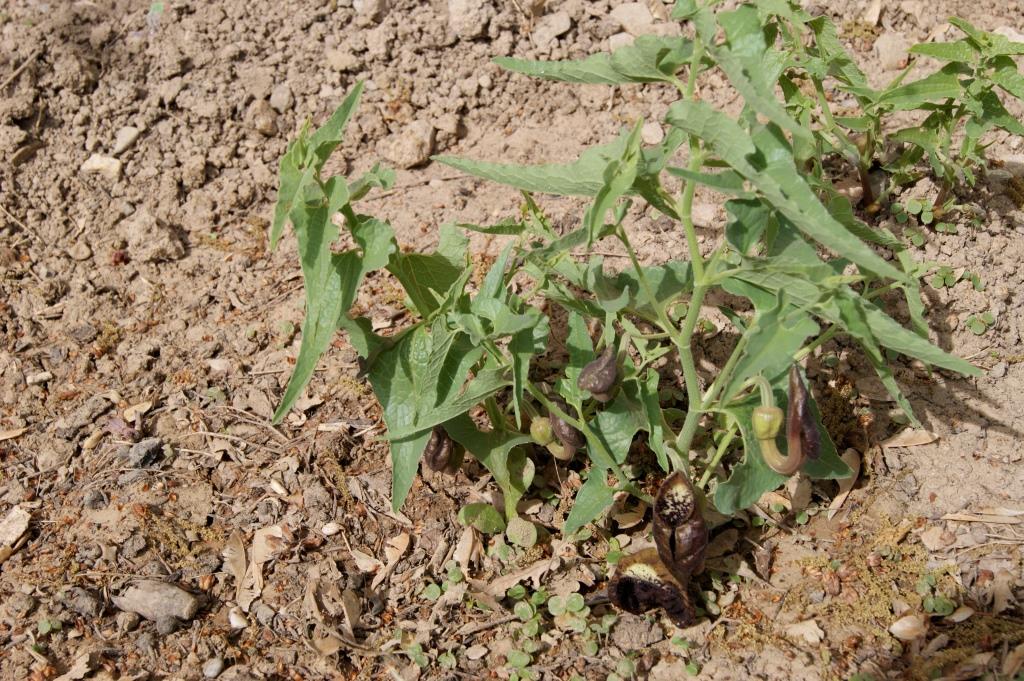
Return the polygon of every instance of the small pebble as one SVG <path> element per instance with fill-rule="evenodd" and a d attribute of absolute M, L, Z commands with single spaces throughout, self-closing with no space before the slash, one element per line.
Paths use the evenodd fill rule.
<path fill-rule="evenodd" d="M 147 438 L 133 445 L 129 450 L 127 458 L 129 464 L 136 468 L 143 468 L 151 466 L 161 458 L 162 454 L 163 443 L 160 438 Z"/>
<path fill-rule="evenodd" d="M 131 126 L 126 126 L 121 128 L 115 133 L 115 137 L 112 152 L 114 156 L 118 156 L 132 146 L 139 136 L 141 132 L 138 128 Z"/>
<path fill-rule="evenodd" d="M 156 629 L 158 633 L 165 636 L 173 633 L 180 628 L 180 621 L 175 616 L 167 615 L 159 618 L 156 622 Z"/>
<path fill-rule="evenodd" d="M 141 619 L 139 615 L 133 612 L 119 612 L 115 619 L 118 629 L 122 632 L 130 632 L 135 630 L 138 626 Z"/>
<path fill-rule="evenodd" d="M 85 242 L 79 241 L 68 249 L 68 254 L 73 260 L 80 261 L 88 260 L 92 255 L 91 248 Z"/>
<path fill-rule="evenodd" d="M 122 170 L 122 162 L 116 158 L 93 153 L 83 164 L 80 169 L 82 173 L 99 175 L 110 182 L 115 182 L 120 178 Z"/>
<path fill-rule="evenodd" d="M 202 669 L 204 677 L 209 679 L 213 679 L 218 677 L 224 669 L 225 665 L 223 658 L 219 657 L 215 657 L 210 659 L 203 665 Z"/>
<path fill-rule="evenodd" d="M 33 385 L 46 383 L 52 379 L 53 377 L 52 373 L 48 371 L 43 371 L 26 376 L 26 383 L 29 385 Z"/>
<path fill-rule="evenodd" d="M 991 377 L 997 379 L 1002 378 L 1006 375 L 1008 370 L 1008 366 L 1007 362 L 999 362 L 990 369 L 989 373 Z"/>
<path fill-rule="evenodd" d="M 151 632 L 143 632 L 136 640 L 136 648 L 141 652 L 148 655 L 156 652 L 156 646 L 157 644 L 155 635 Z"/>
<path fill-rule="evenodd" d="M 276 86 L 272 91 L 269 100 L 270 106 L 278 112 L 283 113 L 291 109 L 294 99 L 290 88 L 285 82 Z"/>
<path fill-rule="evenodd" d="M 258 621 L 265 626 L 270 627 L 276 614 L 275 610 L 270 606 L 261 602 L 255 606 L 254 613 L 257 620 Z"/>

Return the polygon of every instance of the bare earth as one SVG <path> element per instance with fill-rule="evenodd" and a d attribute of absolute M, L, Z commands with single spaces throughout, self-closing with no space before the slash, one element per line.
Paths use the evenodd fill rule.
<path fill-rule="evenodd" d="M 612 514 L 583 542 L 509 553 L 457 523 L 462 504 L 492 498 L 493 486 L 473 462 L 452 480 L 419 479 L 401 514 L 390 513 L 390 473 L 379 408 L 358 372 L 354 351 L 340 335 L 297 409 L 276 429 L 269 422 L 297 352 L 304 299 L 293 237 L 270 254 L 266 237 L 279 157 L 303 121 L 322 122 L 357 80 L 367 80 L 363 102 L 332 165 L 338 171 L 363 171 L 379 158 L 399 169 L 396 190 L 368 198 L 364 209 L 392 222 L 403 245 L 429 248 L 443 222 L 489 223 L 517 213 L 520 197 L 427 161 L 432 152 L 522 163 L 566 160 L 638 117 L 658 122 L 670 101 L 658 87 L 605 88 L 536 82 L 500 71 L 490 57 L 572 58 L 603 50 L 625 27 L 609 13 L 618 0 L 393 0 L 54 1 L 6 0 L 0 10 L 0 539 L 0 613 L 0 679 L 202 679 L 509 678 L 508 652 L 522 647 L 521 623 L 486 594 L 500 573 L 533 568 L 527 587 L 587 596 L 593 623 L 612 610 L 598 598 L 608 572 L 608 541 L 643 543 L 647 526 Z M 685 679 L 687 661 L 713 679 L 926 678 L 930 668 L 960 679 L 991 671 L 1012 679 L 1024 658 L 1022 598 L 1024 375 L 1024 141 L 999 133 L 991 137 L 991 168 L 966 195 L 958 234 L 930 233 L 916 256 L 981 276 L 983 291 L 964 278 L 952 288 L 925 288 L 933 339 L 987 371 L 975 381 L 898 363 L 897 377 L 936 440 L 909 447 L 879 445 L 903 429 L 866 362 L 841 341 L 823 349 L 839 363 L 811 363 L 815 389 L 836 414 L 833 436 L 865 462 L 857 487 L 830 520 L 835 483 L 795 487 L 762 504 L 774 521 L 759 529 L 738 521 L 718 528 L 703 589 L 713 592 L 721 615 L 681 632 L 660 616 L 621 616 L 588 652 L 579 636 L 546 617 L 530 669 L 544 679 L 623 677 Z M 906 46 L 945 35 L 949 14 L 1024 39 L 1024 4 L 1019 0 L 884 0 L 878 26 L 863 23 L 867 0 L 803 3 L 832 17 L 859 62 L 879 86 L 897 75 Z M 933 617 L 927 637 L 903 648 L 885 630 L 922 597 L 915 589 L 924 574 L 936 575 L 936 590 L 973 609 L 960 622 Z M 644 259 L 655 264 L 684 249 L 673 224 L 636 212 L 630 222 Z M 359 302 L 362 312 L 384 326 L 404 324 L 403 302 L 394 283 L 380 276 Z M 709 251 L 725 223 L 718 197 L 698 194 L 697 218 Z M 573 224 L 583 210 L 576 200 L 538 197 L 559 225 Z M 555 500 L 526 506 L 531 518 L 556 530 L 568 508 Z M 728 108 L 736 96 L 712 75 L 701 82 L 701 97 Z M 726 352 L 713 334 L 703 340 L 702 369 L 709 377 Z M 978 336 L 965 323 L 988 310 L 996 322 Z M 435 602 L 421 595 L 424 586 L 447 581 L 447 593 Z M 654 24 L 665 21 L 670 4 L 650 0 Z M 477 256 L 494 255 L 501 243 L 476 239 Z M 906 195 L 934 198 L 936 189 L 923 181 Z M 454 559 L 469 582 L 447 575 Z M 808 525 L 794 522 L 802 507 L 812 512 Z"/>

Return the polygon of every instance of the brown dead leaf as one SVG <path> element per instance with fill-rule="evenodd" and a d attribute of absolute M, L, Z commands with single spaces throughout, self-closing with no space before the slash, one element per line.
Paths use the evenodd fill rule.
<path fill-rule="evenodd" d="M 20 428 L 0 431 L 0 442 L 17 438 L 29 430 L 27 427 Z"/>
<path fill-rule="evenodd" d="M 360 572 L 369 573 L 376 573 L 383 567 L 383 563 L 375 558 L 364 552 L 354 548 L 350 553 L 357 568 Z"/>
<path fill-rule="evenodd" d="M 240 532 L 235 530 L 229 538 L 222 551 L 222 555 L 226 567 L 235 580 L 236 593 L 235 598 L 236 603 L 240 603 L 245 585 L 246 571 L 247 566 L 245 546 Z"/>
<path fill-rule="evenodd" d="M 811 500 L 812 490 L 812 484 L 810 478 L 801 473 L 797 473 L 789 478 L 785 487 L 791 501 L 792 511 L 796 513 L 806 510 Z"/>
<path fill-rule="evenodd" d="M 908 447 L 919 446 L 929 444 L 938 440 L 940 436 L 928 430 L 908 428 L 889 438 L 881 443 L 881 447 Z"/>
<path fill-rule="evenodd" d="M 125 408 L 123 412 L 123 417 L 127 423 L 134 423 L 137 416 L 141 416 L 148 412 L 153 405 L 152 401 L 143 401 Z"/>
<path fill-rule="evenodd" d="M 371 584 L 371 589 L 376 590 L 391 573 L 394 569 L 401 558 L 408 549 L 411 542 L 411 537 L 409 533 L 401 532 L 387 542 L 384 548 L 385 556 L 388 561 L 383 570 L 377 572 Z"/>
<path fill-rule="evenodd" d="M 55 681 L 78 681 L 83 678 L 95 669 L 98 665 L 97 655 L 87 652 L 78 655 L 69 669 L 66 673 L 53 680 Z"/>
<path fill-rule="evenodd" d="M 942 520 L 950 520 L 962 522 L 974 522 L 998 524 L 1024 524 L 1024 517 L 1010 517 L 1002 515 L 978 515 L 967 513 L 950 513 L 941 517 Z"/>
<path fill-rule="evenodd" d="M 848 466 L 852 472 L 851 476 L 837 480 L 839 488 L 839 492 L 830 504 L 827 518 L 830 520 L 834 517 L 845 502 L 850 492 L 855 485 L 859 476 L 861 465 L 861 458 L 859 453 L 855 450 L 851 448 L 844 452 L 841 458 Z"/>
<path fill-rule="evenodd" d="M 0 523 L 0 563 L 2 563 L 13 554 L 17 547 L 19 541 L 28 529 L 31 515 L 28 511 L 20 506 L 14 506 Z"/>
<path fill-rule="evenodd" d="M 503 598 L 508 589 L 524 580 L 532 580 L 534 588 L 540 588 L 540 580 L 546 573 L 559 567 L 561 561 L 557 558 L 544 558 L 524 568 L 499 577 L 491 581 L 485 590 L 488 595 L 497 598 Z"/>
<path fill-rule="evenodd" d="M 479 559 L 483 552 L 482 544 L 477 530 L 471 526 L 467 526 L 460 537 L 452 557 L 464 572 L 468 572 L 471 562 Z"/>
<path fill-rule="evenodd" d="M 1018 672 L 1024 665 L 1024 642 L 1014 648 L 1004 659 L 1002 667 L 1002 672 L 1006 678 L 1015 678 Z"/>

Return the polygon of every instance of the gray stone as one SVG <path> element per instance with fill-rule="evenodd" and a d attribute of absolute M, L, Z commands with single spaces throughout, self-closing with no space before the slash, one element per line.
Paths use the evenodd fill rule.
<path fill-rule="evenodd" d="M 223 672 L 225 665 L 223 658 L 219 657 L 215 657 L 210 659 L 203 665 L 202 670 L 204 677 L 210 679 L 216 678 Z"/>
<path fill-rule="evenodd" d="M 24 618 L 36 607 L 37 603 L 36 599 L 32 596 L 16 590 L 11 596 L 6 599 L 4 606 L 8 614 L 17 618 Z"/>
<path fill-rule="evenodd" d="M 257 99 L 250 106 L 246 114 L 246 119 L 250 126 L 262 135 L 269 137 L 276 135 L 278 131 L 277 120 L 277 114 L 268 102 L 263 99 Z"/>
<path fill-rule="evenodd" d="M 99 617 L 103 609 L 103 602 L 95 592 L 79 587 L 73 587 L 62 594 L 62 601 L 64 605 L 74 612 L 88 618 L 95 618 Z"/>
<path fill-rule="evenodd" d="M 88 260 L 92 255 L 92 251 L 88 244 L 83 241 L 78 241 L 67 250 L 68 254 L 73 260 L 80 261 Z"/>
<path fill-rule="evenodd" d="M 270 606 L 260 601 L 255 607 L 254 614 L 257 620 L 258 621 L 265 626 L 270 627 L 276 614 L 275 610 Z"/>
<path fill-rule="evenodd" d="M 172 584 L 153 580 L 142 580 L 129 587 L 123 595 L 112 597 L 113 604 L 121 610 L 136 613 L 151 621 L 157 621 L 164 617 L 174 617 L 180 620 L 189 621 L 195 616 L 200 607 L 200 598 Z"/>
<path fill-rule="evenodd" d="M 112 403 L 103 397 L 93 396 L 67 416 L 61 417 L 55 424 L 55 433 L 60 439 L 71 440 L 84 427 L 93 423 L 95 419 L 107 411 L 112 407 Z"/>
<path fill-rule="evenodd" d="M 1008 370 L 1008 366 L 1007 362 L 999 362 L 990 369 L 989 374 L 991 377 L 997 379 L 1002 378 L 1006 375 Z"/>
<path fill-rule="evenodd" d="M 432 124 L 423 120 L 417 120 L 409 124 L 402 130 L 381 141 L 379 148 L 379 153 L 395 166 L 406 169 L 421 165 L 428 161 L 433 150 L 435 138 L 435 130 Z"/>
<path fill-rule="evenodd" d="M 570 15 L 564 11 L 560 11 L 540 17 L 531 33 L 531 37 L 535 44 L 540 48 L 546 47 L 553 42 L 560 36 L 568 32 L 573 24 Z"/>
<path fill-rule="evenodd" d="M 643 617 L 623 612 L 611 632 L 611 641 L 623 651 L 628 651 L 645 649 L 659 642 L 664 639 L 664 631 L 656 622 L 652 622 Z"/>
<path fill-rule="evenodd" d="M 181 621 L 177 618 L 169 615 L 165 615 L 156 620 L 156 632 L 165 636 L 173 633 L 179 629 L 181 625 Z"/>
<path fill-rule="evenodd" d="M 387 0 L 353 0 L 353 7 L 360 16 L 373 21 L 380 21 L 386 15 L 388 8 L 388 4 Z"/>
<path fill-rule="evenodd" d="M 120 612 L 114 617 L 119 631 L 127 633 L 135 630 L 139 625 L 141 618 L 137 613 L 131 612 Z"/>
<path fill-rule="evenodd" d="M 161 459 L 162 455 L 163 441 L 159 438 L 154 438 L 145 439 L 131 446 L 128 455 L 128 463 L 135 468 L 142 468 L 151 466 Z"/>
<path fill-rule="evenodd" d="M 136 648 L 142 653 L 148 655 L 156 654 L 157 646 L 156 636 L 151 632 L 143 632 L 136 640 Z"/>

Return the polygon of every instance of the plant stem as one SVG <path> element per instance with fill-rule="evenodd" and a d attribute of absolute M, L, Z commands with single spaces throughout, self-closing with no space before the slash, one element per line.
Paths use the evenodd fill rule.
<path fill-rule="evenodd" d="M 698 487 L 705 488 L 709 482 L 712 475 L 724 456 L 736 433 L 737 426 L 735 422 L 730 425 L 729 429 L 723 437 L 718 446 L 714 455 L 704 471 L 698 483 Z"/>

